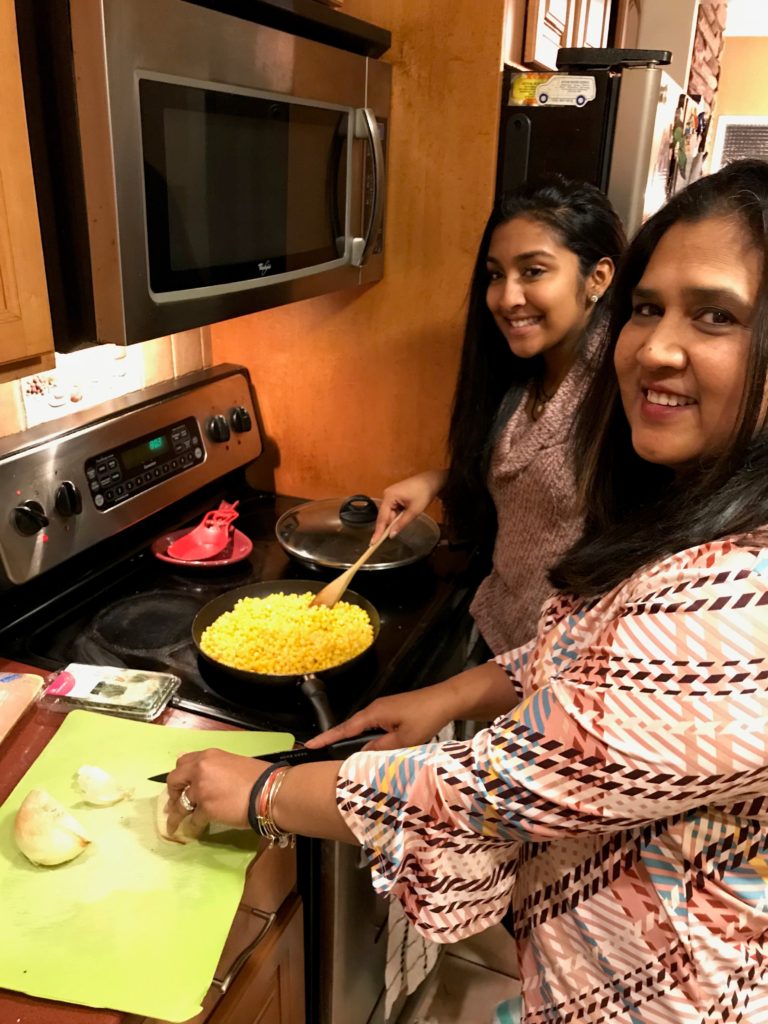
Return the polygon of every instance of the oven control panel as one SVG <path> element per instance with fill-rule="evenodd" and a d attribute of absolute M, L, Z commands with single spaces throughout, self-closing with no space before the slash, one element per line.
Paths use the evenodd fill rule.
<path fill-rule="evenodd" d="M 159 430 L 155 431 L 85 460 L 85 473 L 93 503 L 97 509 L 103 512 L 153 486 L 161 480 L 185 471 L 206 457 L 199 427 L 194 417 L 190 417 Z"/>
<path fill-rule="evenodd" d="M 22 583 L 114 536 L 259 457 L 262 449 L 254 398 L 247 369 L 226 363 L 154 385 L 0 441 L 0 586 Z"/>

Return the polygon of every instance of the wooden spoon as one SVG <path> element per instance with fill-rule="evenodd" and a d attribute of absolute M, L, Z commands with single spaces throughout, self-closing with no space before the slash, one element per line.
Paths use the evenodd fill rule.
<path fill-rule="evenodd" d="M 350 567 L 320 590 L 310 603 L 309 607 L 318 606 L 333 607 L 342 596 L 357 571 L 373 554 L 388 537 L 391 530 L 403 514 L 401 511 L 388 525 L 378 540 L 367 548 L 363 553 Z"/>

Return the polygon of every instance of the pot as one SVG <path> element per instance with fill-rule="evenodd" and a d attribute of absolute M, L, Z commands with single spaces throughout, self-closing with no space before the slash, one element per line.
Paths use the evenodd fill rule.
<path fill-rule="evenodd" d="M 276 536 L 281 545 L 293 558 L 313 568 L 332 569 L 345 569 L 350 567 L 369 545 L 378 513 L 380 502 L 361 493 L 344 499 L 336 498 L 305 502 L 283 513 L 276 525 Z M 407 566 L 428 556 L 440 540 L 440 529 L 433 519 L 422 513 L 393 538 L 388 538 L 358 571 L 371 572 Z"/>
<path fill-rule="evenodd" d="M 371 645 L 354 657 L 318 673 L 292 674 L 270 674 L 247 671 L 229 666 L 205 653 L 201 647 L 202 632 L 221 615 L 231 610 L 241 598 L 264 598 L 278 593 L 289 594 L 317 593 L 323 586 L 322 582 L 301 580 L 278 580 L 253 583 L 221 594 L 200 609 L 193 620 L 192 629 L 192 638 L 201 657 L 226 675 L 243 682 L 242 703 L 248 704 L 248 684 L 275 686 L 297 686 L 312 704 L 321 730 L 331 728 L 336 722 L 329 704 L 322 676 L 331 676 L 352 665 L 361 659 L 375 642 L 380 630 L 380 617 L 373 605 L 363 597 L 351 591 L 345 593 L 344 600 L 363 608 L 369 616 L 373 630 Z"/>

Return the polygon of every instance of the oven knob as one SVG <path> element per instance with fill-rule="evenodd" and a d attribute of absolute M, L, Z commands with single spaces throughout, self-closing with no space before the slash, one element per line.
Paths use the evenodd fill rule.
<path fill-rule="evenodd" d="M 230 422 L 235 432 L 240 433 L 249 432 L 252 428 L 252 424 L 251 417 L 247 409 L 241 405 L 232 409 L 230 415 Z"/>
<path fill-rule="evenodd" d="M 79 515 L 82 511 L 82 497 L 80 492 L 76 485 L 70 481 L 63 481 L 56 490 L 55 499 L 55 508 L 59 515 L 63 517 L 69 517 L 75 515 Z"/>
<path fill-rule="evenodd" d="M 230 440 L 230 429 L 225 417 L 219 414 L 214 416 L 208 421 L 207 430 L 209 437 L 215 442 L 221 443 Z"/>
<path fill-rule="evenodd" d="M 32 536 L 45 527 L 49 526 L 49 520 L 41 504 L 33 500 L 28 500 L 13 508 L 13 522 L 18 531 L 25 536 Z"/>

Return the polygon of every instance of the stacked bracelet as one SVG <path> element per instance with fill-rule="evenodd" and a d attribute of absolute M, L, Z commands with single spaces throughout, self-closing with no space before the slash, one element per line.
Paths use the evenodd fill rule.
<path fill-rule="evenodd" d="M 251 789 L 248 805 L 248 821 L 252 829 L 269 840 L 271 846 L 276 844 L 281 847 L 295 846 L 295 836 L 280 829 L 274 821 L 273 812 L 275 800 L 289 767 L 286 762 L 276 762 L 264 771 Z"/>

